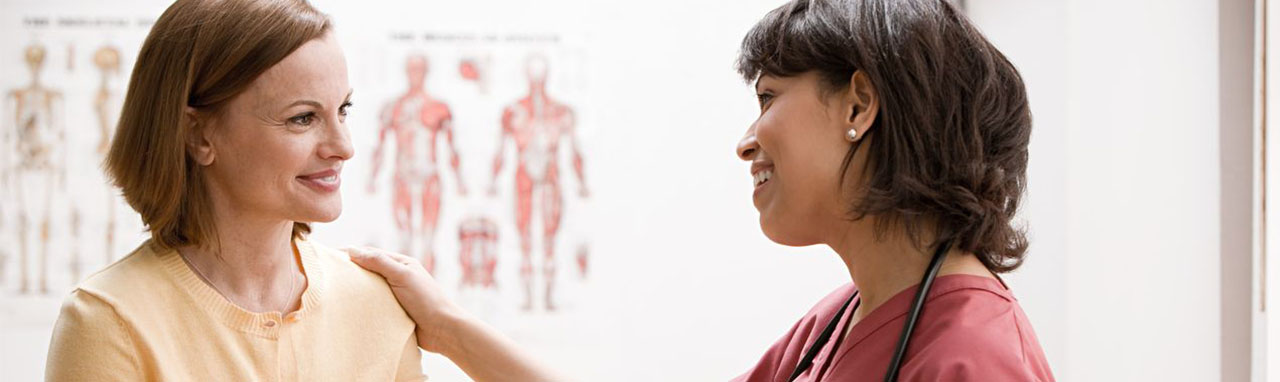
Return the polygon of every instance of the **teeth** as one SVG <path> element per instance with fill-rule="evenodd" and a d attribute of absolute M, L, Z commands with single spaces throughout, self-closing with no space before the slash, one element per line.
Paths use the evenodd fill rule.
<path fill-rule="evenodd" d="M 772 176 L 772 170 L 763 170 L 754 174 L 754 181 L 756 186 L 758 186 L 769 180 Z"/>
<path fill-rule="evenodd" d="M 332 175 L 320 179 L 323 181 L 326 182 L 332 182 L 336 181 L 337 178 L 336 175 Z"/>

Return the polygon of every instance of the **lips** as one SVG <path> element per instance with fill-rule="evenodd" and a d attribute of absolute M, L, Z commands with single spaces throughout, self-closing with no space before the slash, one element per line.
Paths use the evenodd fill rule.
<path fill-rule="evenodd" d="M 300 182 L 312 189 L 325 193 L 337 191 L 341 183 L 339 169 L 330 169 L 296 177 Z"/>
<path fill-rule="evenodd" d="M 764 162 L 755 162 L 751 168 L 751 174 L 753 178 L 753 185 L 758 187 L 768 182 L 773 176 L 773 172 L 774 168 L 772 163 Z"/>

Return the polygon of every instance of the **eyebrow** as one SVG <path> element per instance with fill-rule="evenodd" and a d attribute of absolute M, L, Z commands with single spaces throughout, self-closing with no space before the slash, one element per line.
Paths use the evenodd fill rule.
<path fill-rule="evenodd" d="M 317 108 L 323 108 L 322 104 L 317 101 L 306 99 L 295 101 L 283 108 L 288 109 L 300 105 L 306 105 L 311 106 Z M 351 89 L 347 94 L 344 99 L 343 103 L 349 102 L 355 89 Z"/>

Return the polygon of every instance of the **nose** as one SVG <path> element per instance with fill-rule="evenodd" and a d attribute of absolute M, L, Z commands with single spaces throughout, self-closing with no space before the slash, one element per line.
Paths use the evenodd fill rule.
<path fill-rule="evenodd" d="M 756 138 L 756 125 L 753 123 L 748 130 L 745 135 L 740 141 L 737 146 L 737 154 L 739 158 L 745 161 L 749 161 L 753 160 L 756 153 L 759 149 L 759 145 Z"/>
<path fill-rule="evenodd" d="M 319 149 L 319 154 L 322 158 L 327 159 L 348 160 L 354 156 L 354 147 L 351 141 L 349 131 L 344 123 L 340 122 L 336 122 L 331 124 L 329 131 Z"/>

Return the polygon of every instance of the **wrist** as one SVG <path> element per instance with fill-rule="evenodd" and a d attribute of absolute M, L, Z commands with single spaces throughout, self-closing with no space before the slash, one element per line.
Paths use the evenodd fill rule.
<path fill-rule="evenodd" d="M 431 317 L 423 322 L 430 322 L 429 327 L 419 329 L 427 334 L 426 338 L 419 338 L 419 346 L 430 352 L 441 354 L 447 357 L 455 355 L 462 351 L 462 347 L 469 333 L 475 330 L 475 319 L 461 309 L 454 307 L 434 311 Z"/>

